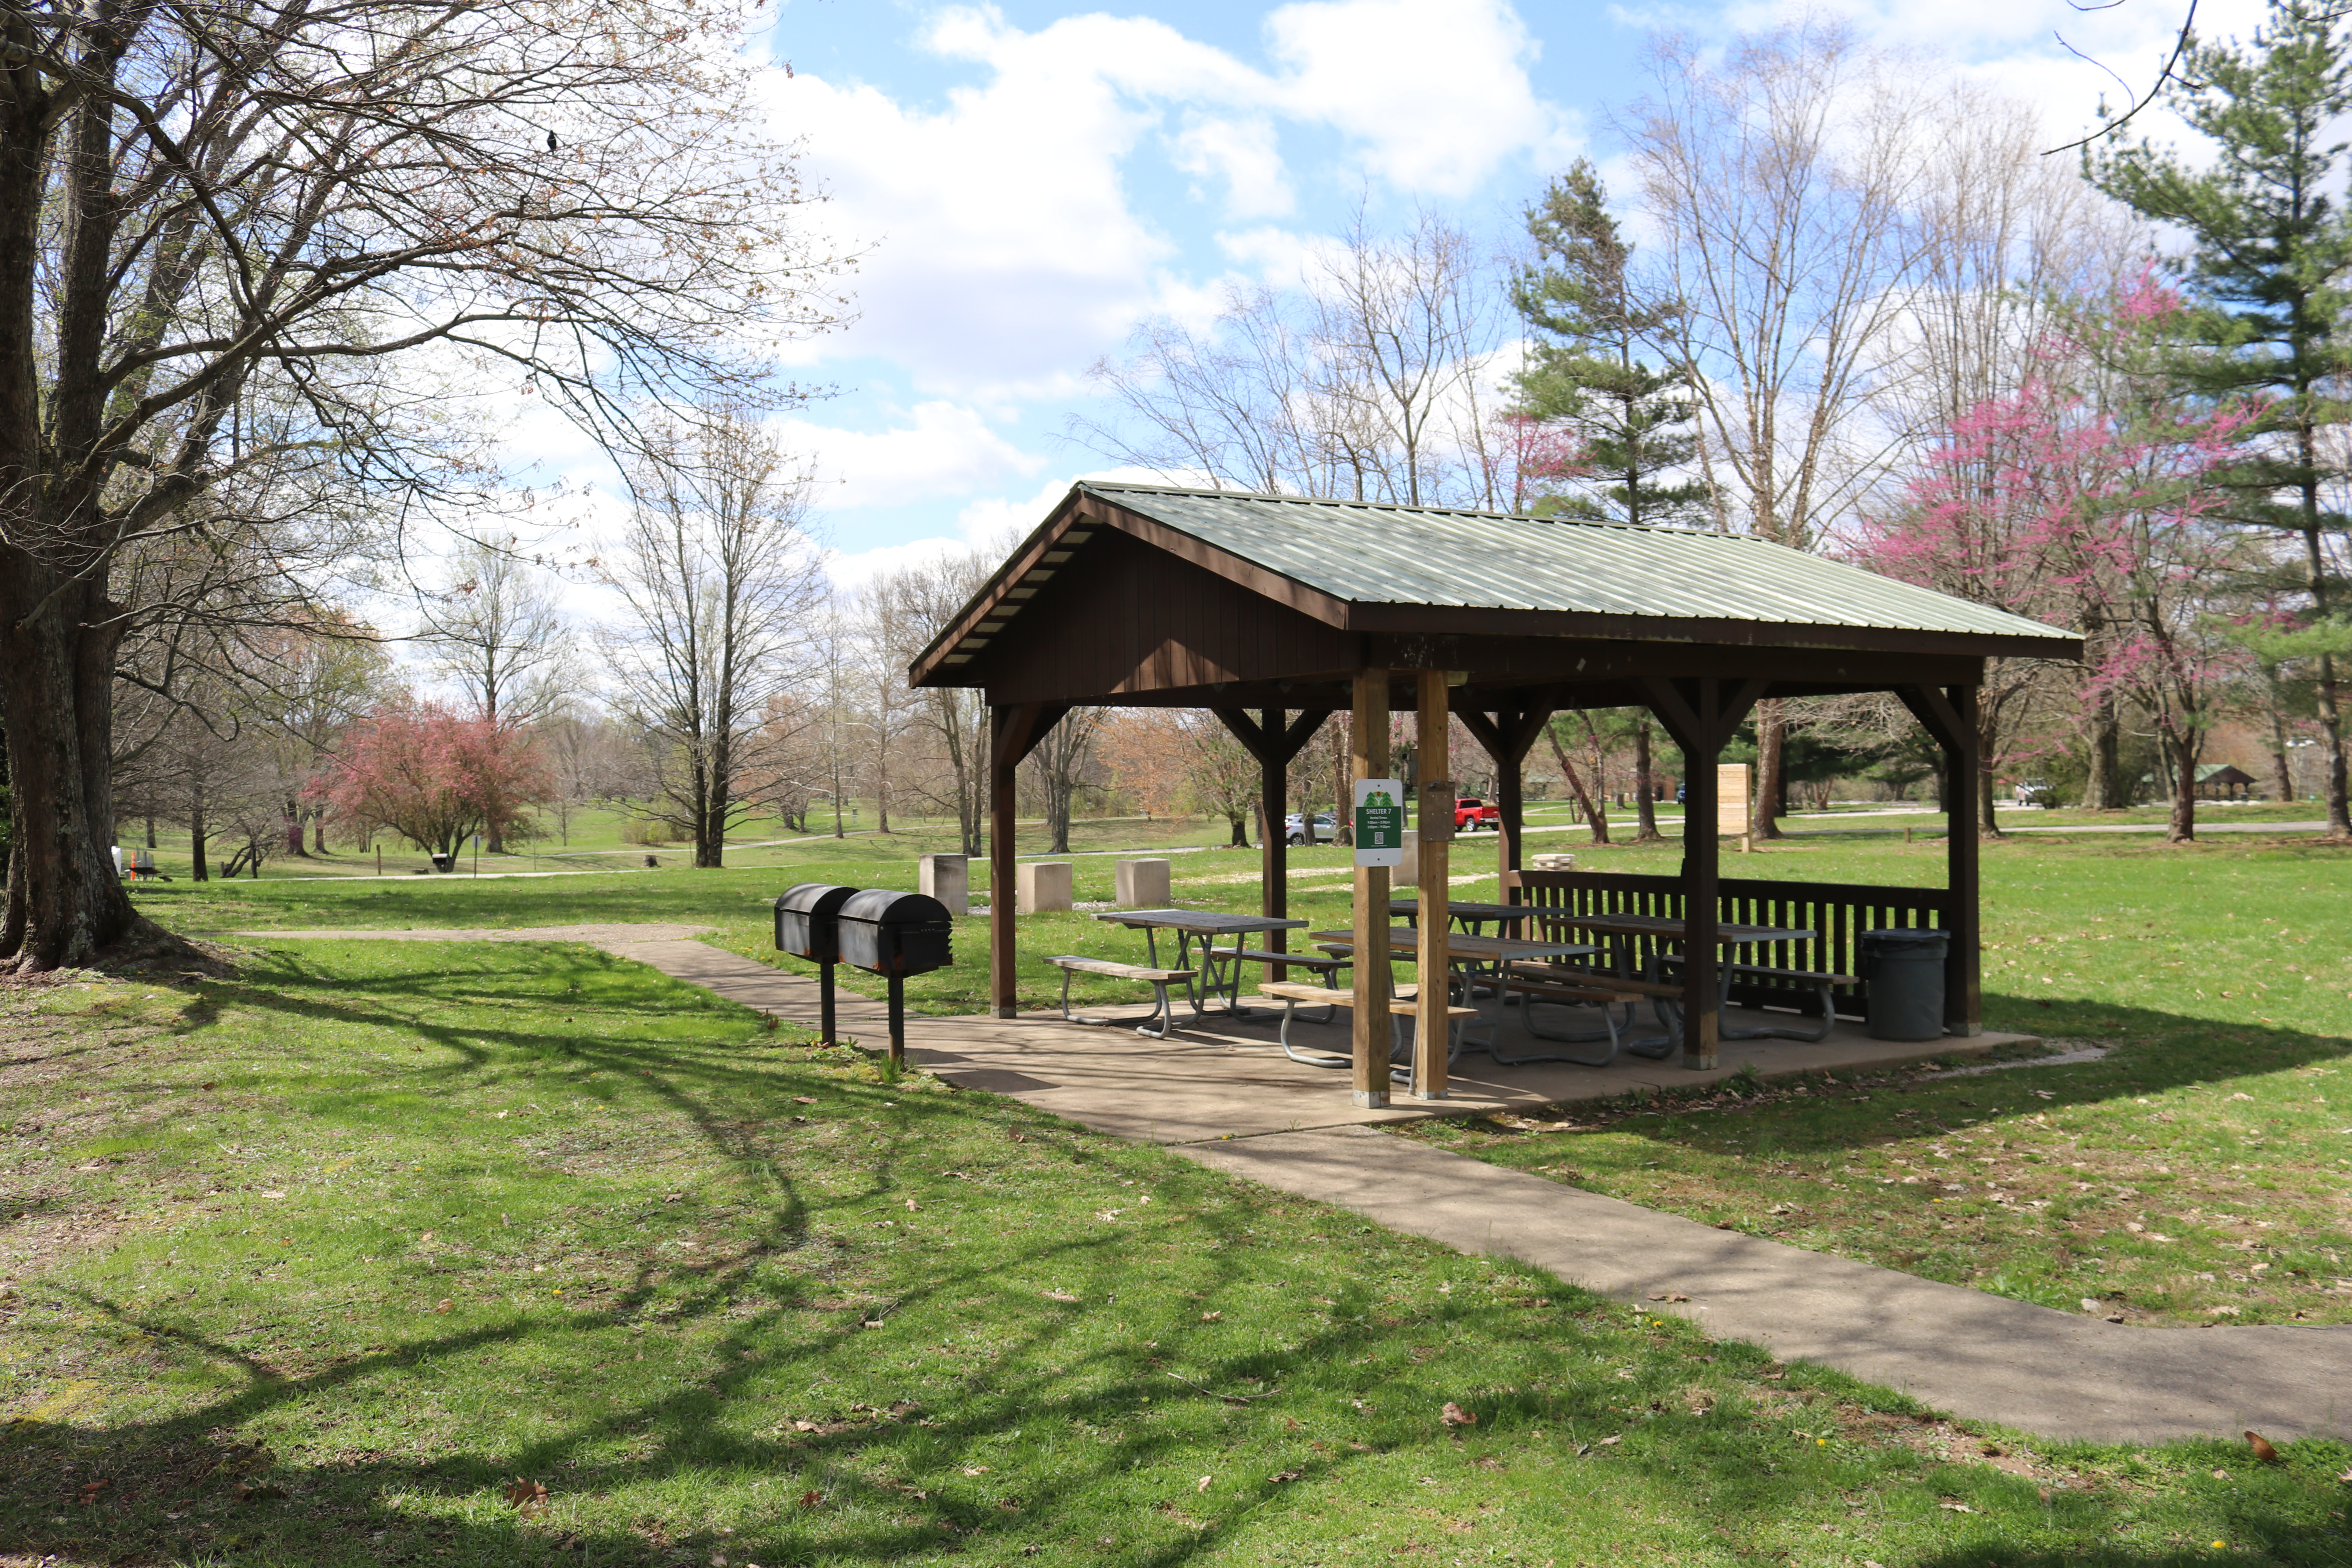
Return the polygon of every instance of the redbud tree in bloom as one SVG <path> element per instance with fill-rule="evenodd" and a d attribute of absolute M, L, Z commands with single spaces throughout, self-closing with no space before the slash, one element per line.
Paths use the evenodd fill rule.
<path fill-rule="evenodd" d="M 2053 700 L 2073 705 L 2076 719 L 2107 700 L 2127 699 L 2152 724 L 2175 785 L 2174 837 L 2193 837 L 2193 777 L 2221 692 L 2244 656 L 2215 626 L 2216 595 L 2244 554 L 2244 540 L 2221 521 L 2227 497 L 2220 479 L 2255 408 L 2190 401 L 2169 393 L 2155 364 L 2183 310 L 2179 297 L 2144 276 L 2114 297 L 2076 310 L 2066 330 L 2049 333 L 2031 347 L 2019 387 L 1971 408 L 1934 447 L 1897 511 L 1864 525 L 1856 553 L 1874 570 L 2084 634 L 2087 663 L 2070 684 L 2042 660 L 1991 660 L 1979 704 L 1983 774 L 1972 793 L 1990 828 L 1992 773 L 2022 753 L 2036 710 Z"/>
<path fill-rule="evenodd" d="M 512 724 L 460 717 L 436 704 L 404 700 L 383 708 L 356 723 L 318 791 L 337 821 L 390 829 L 428 851 L 454 855 L 468 836 L 478 831 L 512 835 L 529 824 L 529 809 L 554 798 L 552 778 L 531 737 Z"/>

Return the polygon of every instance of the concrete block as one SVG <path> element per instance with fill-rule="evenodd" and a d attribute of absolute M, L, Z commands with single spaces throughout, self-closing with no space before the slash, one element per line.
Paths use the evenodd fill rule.
<path fill-rule="evenodd" d="M 1115 905 L 1125 908 L 1165 908 L 1171 896 L 1170 861 L 1163 858 L 1121 859 L 1115 864 Z"/>
<path fill-rule="evenodd" d="M 935 854 L 921 856 L 919 861 L 919 891 L 938 900 L 954 916 L 963 916 L 969 914 L 969 858 L 962 855 Z"/>
<path fill-rule="evenodd" d="M 1070 910 L 1073 906 L 1073 868 L 1070 862 L 1031 862 L 1016 866 L 1016 913 L 1024 914 Z"/>

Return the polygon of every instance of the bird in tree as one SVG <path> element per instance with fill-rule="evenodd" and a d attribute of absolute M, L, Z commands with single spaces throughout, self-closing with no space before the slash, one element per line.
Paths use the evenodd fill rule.
<path fill-rule="evenodd" d="M 2194 167 L 2149 141 L 2086 154 L 2086 175 L 2103 190 L 2152 220 L 2180 229 L 2191 245 L 2177 265 L 2197 307 L 2188 319 L 2185 347 L 2169 367 L 2184 391 L 2219 402 L 2239 402 L 2260 411 L 2241 433 L 2238 458 L 2222 477 L 2233 497 L 2227 515 L 2237 523 L 2277 530 L 2298 543 L 2305 610 L 2294 632 L 2270 634 L 2263 656 L 2302 661 L 2314 672 L 2317 710 L 2329 746 L 2326 811 L 2332 837 L 2352 837 L 2347 802 L 2347 764 L 2338 686 L 2340 657 L 2352 650 L 2352 624 L 2341 564 L 2330 559 L 2331 542 L 2346 531 L 2347 518 L 2325 499 L 2352 473 L 2322 433 L 2347 416 L 2343 390 L 2352 357 L 2352 222 L 2328 194 L 2342 184 L 2340 125 L 2352 108 L 2352 56 L 2337 26 L 2341 12 L 2319 0 L 2274 0 L 2252 45 L 2190 41 L 2163 92 L 2164 103 L 2212 145 L 2211 162 Z"/>
<path fill-rule="evenodd" d="M 1633 247 L 1621 237 L 1598 172 L 1580 159 L 1526 215 L 1538 256 L 1512 282 L 1512 300 L 1530 331 L 1527 364 L 1515 377 L 1518 416 L 1569 427 L 1579 439 L 1580 457 L 1575 488 L 1541 493 L 1531 508 L 1537 514 L 1647 524 L 1694 524 L 1709 514 L 1709 489 L 1690 471 L 1696 454 L 1696 409 L 1686 370 L 1674 349 L 1673 330 L 1682 312 L 1675 301 L 1644 296 L 1631 276 Z"/>

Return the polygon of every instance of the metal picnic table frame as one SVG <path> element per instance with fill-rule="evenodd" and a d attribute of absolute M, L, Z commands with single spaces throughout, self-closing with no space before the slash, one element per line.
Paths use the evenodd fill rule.
<path fill-rule="evenodd" d="M 1548 939 L 1528 940 L 1486 937 L 1465 933 L 1454 937 L 1449 944 L 1449 960 L 1491 963 L 1500 967 L 1513 962 L 1583 956 L 1603 952 L 1599 945 Z M 1446 1058 L 1449 1064 L 1468 1048 L 1482 1049 L 1504 1066 L 1553 1058 L 1539 1057 L 1507 1058 L 1497 1048 L 1500 1036 L 1502 987 L 1498 984 L 1491 994 L 1497 999 L 1492 1010 L 1479 1005 L 1471 975 L 1465 973 L 1460 978 L 1465 1005 L 1478 1009 L 1478 1026 L 1485 1031 L 1485 1039 L 1472 1041 L 1468 1026 L 1454 1033 Z M 1354 948 L 1354 931 L 1314 931 L 1311 939 L 1328 949 Z M 1391 944 L 1406 932 L 1391 931 Z M 1422 994 L 1426 1004 L 1427 987 Z"/>
<path fill-rule="evenodd" d="M 1206 997 L 1224 997 L 1223 1014 L 1235 1019 L 1255 1016 L 1255 1010 L 1243 1006 L 1237 998 L 1243 961 L 1236 956 L 1246 945 L 1244 939 L 1250 934 L 1302 929 L 1310 922 L 1297 919 L 1233 914 L 1206 910 L 1161 909 L 1113 910 L 1096 913 L 1096 921 L 1144 931 L 1151 965 L 1157 968 L 1156 931 L 1172 929 L 1180 939 L 1176 968 L 1188 968 L 1190 940 L 1198 935 L 1203 947 L 1201 973 L 1186 985 L 1195 1017 L 1207 1015 Z M 1235 938 L 1233 952 L 1220 954 L 1213 939 L 1225 935 Z"/>

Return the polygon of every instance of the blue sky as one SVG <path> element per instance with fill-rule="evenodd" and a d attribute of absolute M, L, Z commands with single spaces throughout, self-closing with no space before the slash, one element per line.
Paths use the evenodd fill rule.
<path fill-rule="evenodd" d="M 851 584 L 877 566 L 1034 523 L 1071 479 L 1108 464 L 1064 435 L 1070 415 L 1091 402 L 1085 372 L 1153 312 L 1202 318 L 1223 280 L 1294 277 L 1303 249 L 1344 226 L 1360 201 L 1377 227 L 1426 206 L 1500 244 L 1547 177 L 1581 153 L 1611 167 L 1610 109 L 1639 94 L 1643 42 L 1654 28 L 1682 28 L 1704 39 L 1770 25 L 1783 14 L 1769 5 L 1511 5 L 1508 0 L 1309 0 L 1289 5 L 1118 3 L 1096 10 L 1043 0 L 989 5 L 895 0 L 782 0 L 761 87 L 775 132 L 804 141 L 804 173 L 831 193 L 811 219 L 832 244 L 863 250 L 855 324 L 794 349 L 792 374 L 840 390 L 780 423 L 823 478 L 814 512 Z M 1938 55 L 1993 80 L 2071 135 L 2116 82 L 2057 44 L 2055 31 L 2137 84 L 2149 79 L 2179 20 L 2171 0 L 2127 0 L 2110 11 L 2078 12 L 2063 0 L 1988 0 L 1966 7 L 1919 0 L 1849 1 L 1833 8 L 1875 42 Z M 2251 22 L 2250 0 L 2213 0 L 2217 31 Z"/>

